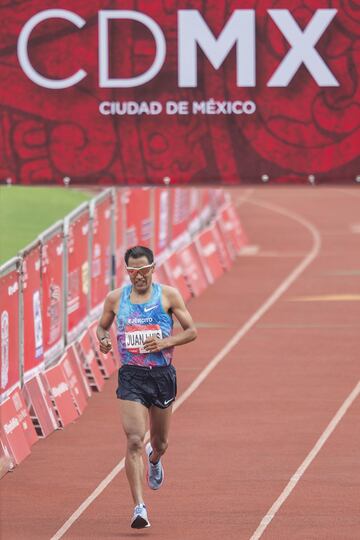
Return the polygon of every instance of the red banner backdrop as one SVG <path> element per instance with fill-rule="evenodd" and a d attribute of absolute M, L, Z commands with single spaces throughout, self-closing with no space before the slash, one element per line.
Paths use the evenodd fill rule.
<path fill-rule="evenodd" d="M 111 241 L 112 227 L 111 210 L 112 202 L 110 194 L 105 199 L 95 204 L 94 209 L 92 231 L 91 275 L 91 308 L 95 309 L 102 304 L 106 295 L 110 289 L 111 273 Z"/>
<path fill-rule="evenodd" d="M 23 300 L 24 333 L 23 337 L 24 349 L 24 377 L 26 381 L 33 376 L 34 372 L 38 371 L 42 366 L 44 358 L 44 347 L 41 298 L 42 294 L 41 275 L 41 247 L 39 243 L 24 255 L 22 266 Z"/>
<path fill-rule="evenodd" d="M 85 209 L 82 213 L 72 219 L 69 224 L 67 249 L 68 247 L 67 275 L 66 273 L 68 290 L 67 305 L 67 332 L 70 340 L 75 336 L 85 327 L 88 313 L 89 287 L 89 282 L 90 278 L 89 273 L 89 210 Z"/>
<path fill-rule="evenodd" d="M 9 264 L 9 270 L 4 274 L 0 276 L 0 347 L 1 367 L 0 380 L 1 384 L 0 399 L 9 392 L 9 390 L 19 383 L 20 376 L 19 373 L 19 276 L 16 267 L 18 263 L 16 262 Z"/>
<path fill-rule="evenodd" d="M 44 350 L 45 362 L 50 361 L 60 353 L 64 345 L 63 311 L 64 309 L 64 288 L 63 277 L 64 249 L 63 228 L 61 224 L 53 234 L 42 239 L 41 261 L 42 291 L 42 310 L 43 332 Z"/>
<path fill-rule="evenodd" d="M 360 49 L 360 25 L 357 2 L 338 0 L 249 0 L 245 2 L 229 0 L 180 0 L 176 2 L 119 0 L 113 3 L 102 1 L 61 3 L 62 14 L 43 12 L 54 4 L 34 0 L 20 3 L 4 2 L 1 9 L 2 22 L 0 112 L 5 118 L 0 145 L 0 178 L 12 177 L 24 184 L 62 182 L 65 175 L 80 183 L 161 184 L 168 175 L 172 184 L 304 182 L 313 174 L 318 182 L 353 182 L 359 171 L 358 139 L 360 126 L 358 117 Z M 107 13 L 108 7 L 121 13 Z M 155 35 L 148 22 L 157 28 Z"/>

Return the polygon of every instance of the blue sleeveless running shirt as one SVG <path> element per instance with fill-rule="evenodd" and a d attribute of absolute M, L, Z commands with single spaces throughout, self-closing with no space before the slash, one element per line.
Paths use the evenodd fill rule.
<path fill-rule="evenodd" d="M 133 365 L 145 367 L 158 367 L 170 365 L 172 360 L 173 351 L 173 347 L 165 349 L 159 352 L 155 352 L 147 353 L 143 346 L 144 341 L 149 337 L 155 336 L 161 339 L 172 335 L 173 323 L 172 317 L 164 311 L 162 304 L 162 286 L 157 283 L 152 283 L 152 296 L 148 302 L 141 304 L 133 304 L 130 300 L 130 296 L 132 288 L 131 284 L 124 286 L 122 292 L 117 317 L 117 339 L 118 347 L 121 359 L 123 365 Z"/>

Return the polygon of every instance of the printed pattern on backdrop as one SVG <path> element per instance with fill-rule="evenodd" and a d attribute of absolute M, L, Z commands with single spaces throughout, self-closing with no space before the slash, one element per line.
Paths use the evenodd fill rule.
<path fill-rule="evenodd" d="M 100 87 L 98 58 L 99 40 L 106 41 L 107 36 L 98 33 L 99 11 L 109 8 L 105 1 L 66 2 L 66 9 L 82 20 L 81 31 L 73 22 L 53 18 L 36 25 L 30 34 L 28 51 L 34 72 L 49 79 L 66 79 L 79 75 L 81 80 L 65 89 L 48 89 L 30 79 L 14 54 L 20 35 L 33 16 L 43 11 L 48 6 L 39 0 L 25 3 L 5 4 L 1 7 L 4 35 L 1 40 L 2 51 L 0 109 L 4 121 L 0 144 L 0 179 L 10 177 L 24 184 L 63 182 L 63 176 L 69 176 L 73 182 L 113 184 L 162 184 L 165 176 L 174 184 L 213 183 L 237 184 L 244 182 L 304 182 L 311 173 L 321 182 L 352 182 L 359 170 L 358 140 L 360 124 L 358 115 L 360 54 L 360 25 L 356 3 L 338 0 L 302 1 L 249 0 L 246 4 L 229 0 L 183 1 L 169 4 L 160 0 L 154 2 L 119 0 L 113 10 L 135 10 L 156 22 L 165 38 L 164 62 L 158 73 L 142 84 L 125 88 Z M 156 60 L 155 38 L 143 22 L 120 19 L 111 21 L 109 43 L 112 79 L 131 79 L 146 74 Z M 216 53 L 210 53 L 210 38 L 203 37 L 207 32 L 215 41 L 229 26 L 228 52 L 217 43 Z M 235 32 L 242 23 L 247 25 L 248 34 Z M 287 10 L 287 16 L 271 13 L 273 8 Z M 100 69 L 107 71 L 107 60 L 103 54 Z M 245 65 L 242 56 L 237 59 L 235 48 L 248 57 Z M 189 51 L 192 37 L 194 42 L 195 58 Z M 191 15 L 198 23 L 185 21 Z M 293 56 L 302 58 L 298 66 Z M 206 52 L 200 53 L 199 40 Z M 194 34 L 183 32 L 190 27 Z M 186 12 L 178 18 L 179 9 Z"/>

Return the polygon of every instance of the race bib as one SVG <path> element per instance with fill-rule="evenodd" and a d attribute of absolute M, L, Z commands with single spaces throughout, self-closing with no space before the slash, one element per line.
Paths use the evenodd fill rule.
<path fill-rule="evenodd" d="M 155 325 L 149 325 L 125 326 L 125 347 L 129 352 L 145 354 L 149 352 L 144 348 L 144 341 L 150 337 L 156 337 L 162 340 L 162 333 L 161 329 L 159 325 L 153 324 Z"/>

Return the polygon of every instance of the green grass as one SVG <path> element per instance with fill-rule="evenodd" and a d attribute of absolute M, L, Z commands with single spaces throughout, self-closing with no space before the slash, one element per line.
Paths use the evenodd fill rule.
<path fill-rule="evenodd" d="M 0 187 L 0 265 L 16 255 L 22 249 L 38 237 L 37 236 L 57 221 L 65 216 L 83 202 L 91 199 L 91 194 L 67 188 L 25 187 L 19 186 Z"/>

